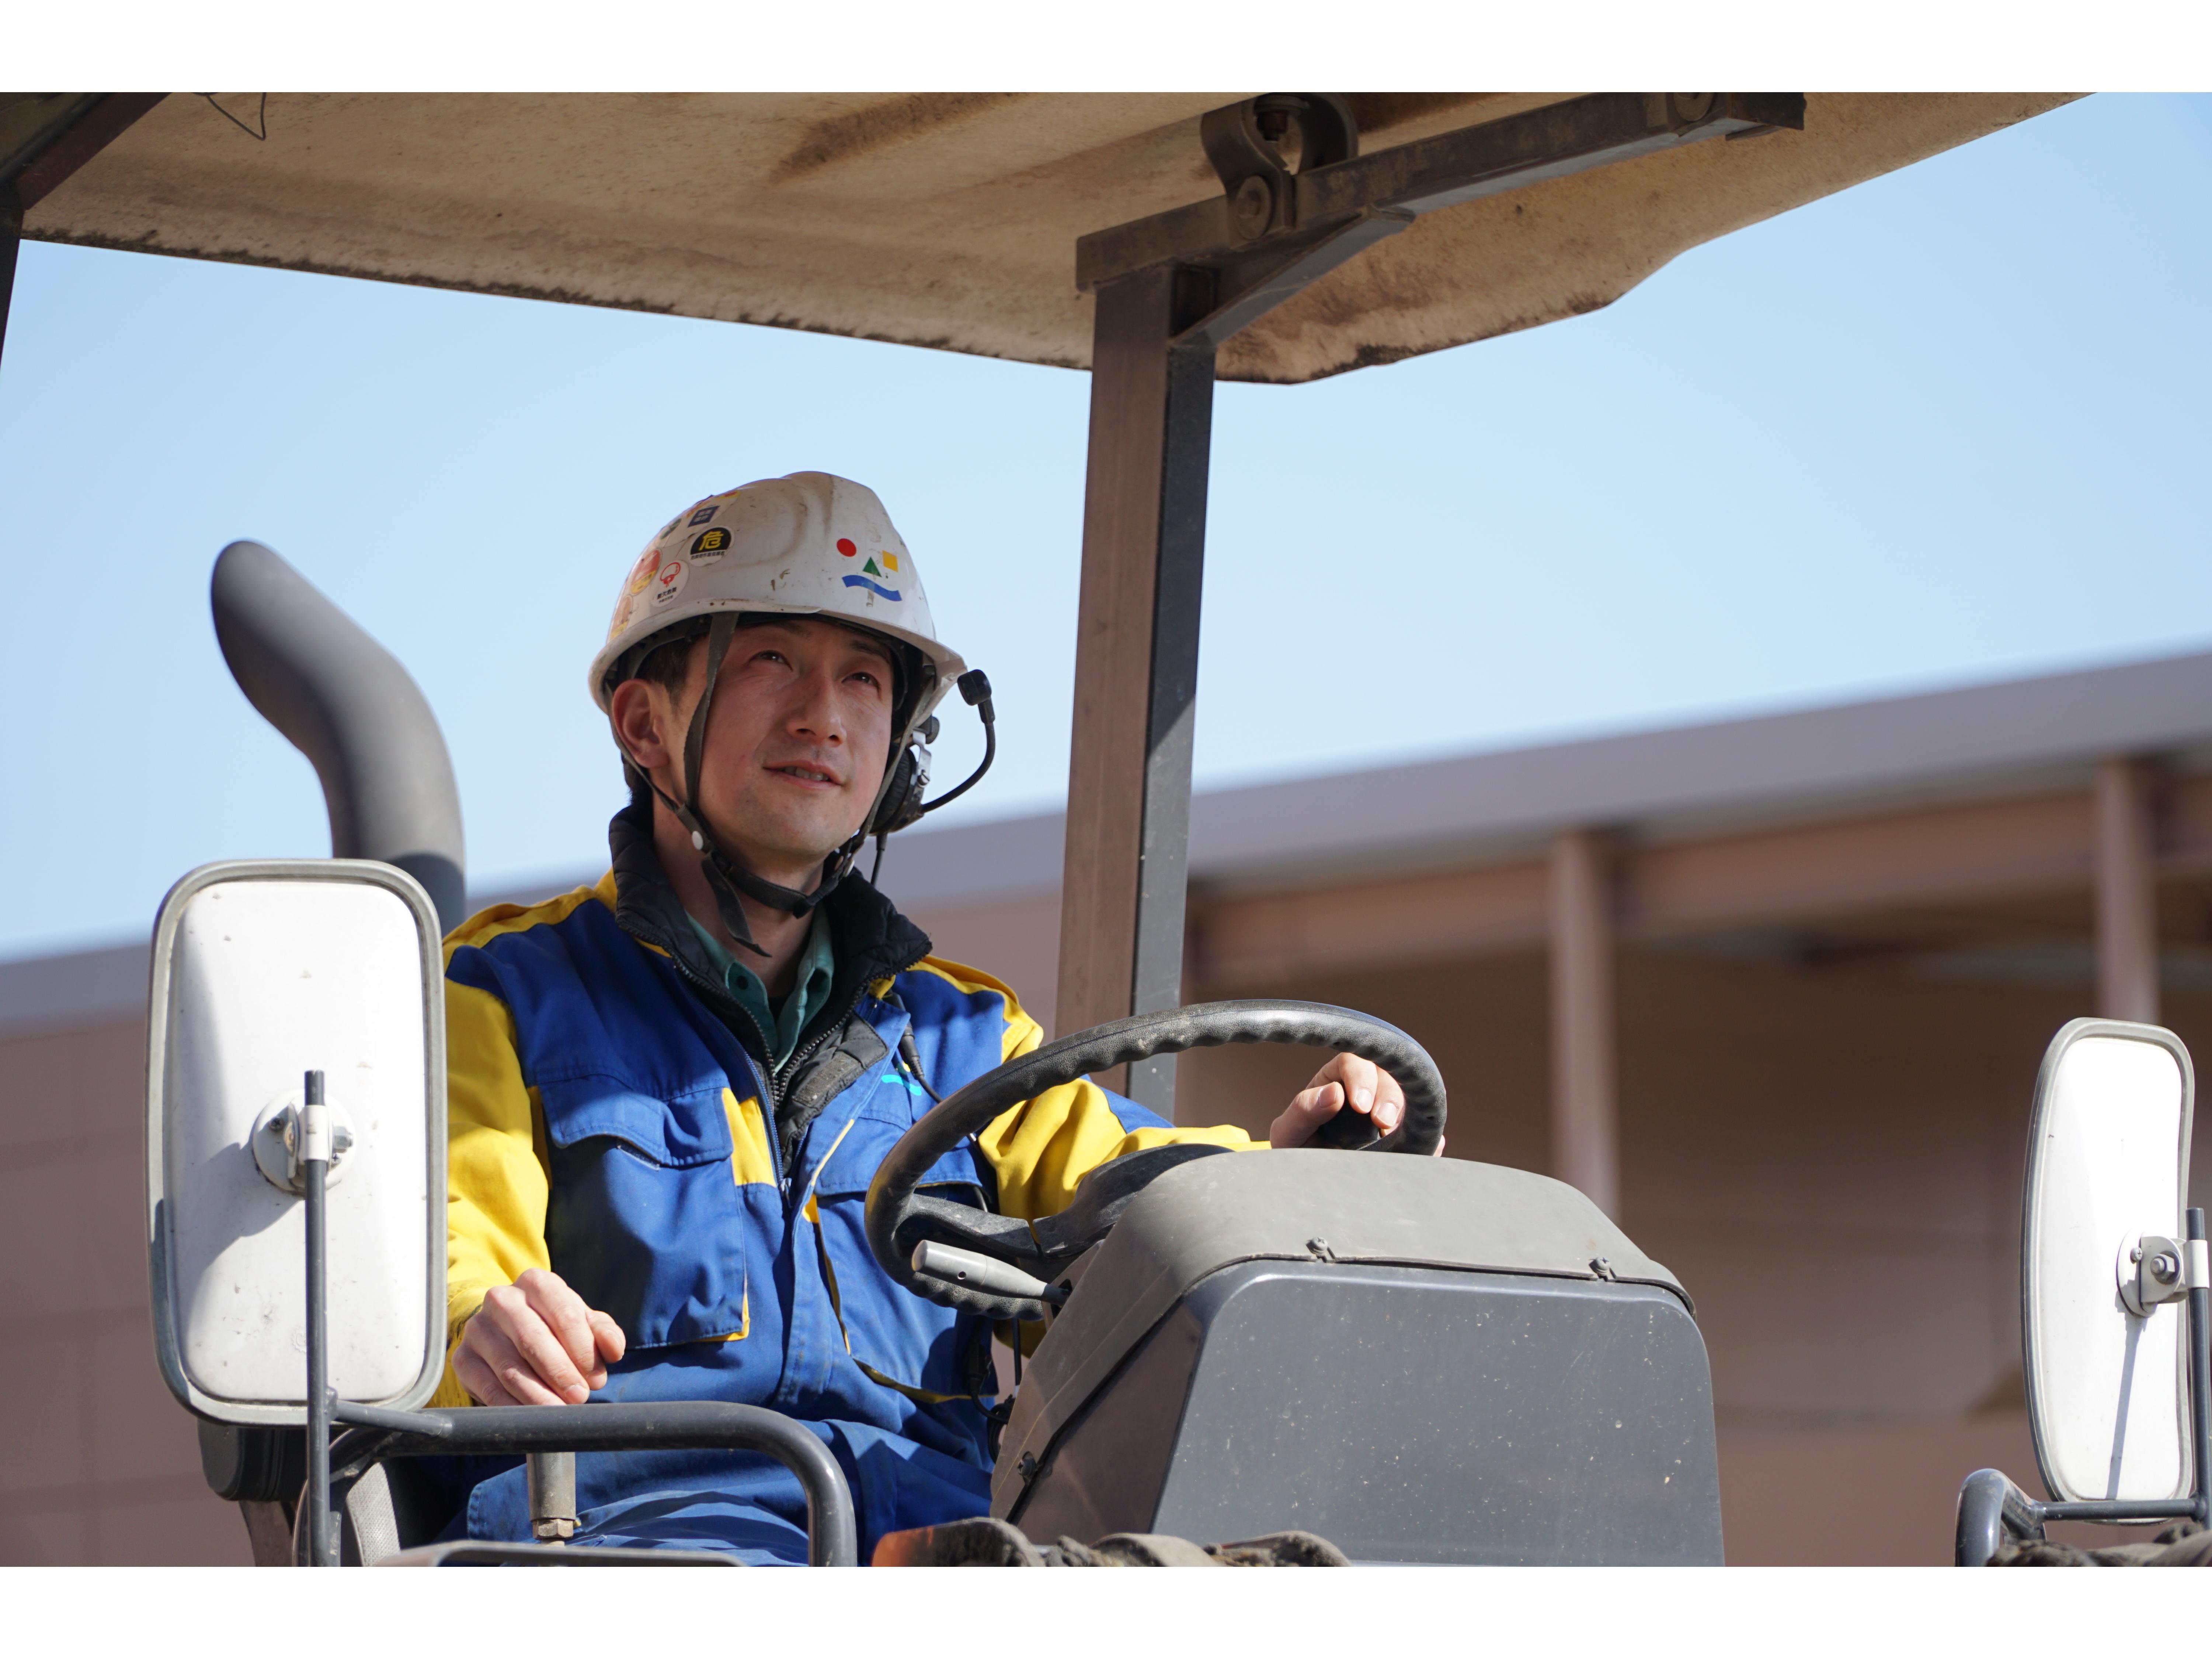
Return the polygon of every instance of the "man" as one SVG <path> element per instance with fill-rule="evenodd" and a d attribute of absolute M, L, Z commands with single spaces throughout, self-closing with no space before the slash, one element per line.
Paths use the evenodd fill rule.
<path fill-rule="evenodd" d="M 611 824 L 612 870 L 599 884 L 531 908 L 500 907 L 472 918 L 448 939 L 451 1360 L 440 1404 L 711 1399 L 761 1404 L 807 1420 L 837 1455 L 854 1494 L 864 1556 L 884 1532 L 988 1512 L 992 1330 L 896 1286 L 872 1259 L 861 1229 L 864 1197 L 882 1157 L 933 1103 L 1042 1040 L 1012 991 L 982 972 L 931 956 L 928 939 L 852 869 L 863 842 L 919 816 L 909 745 L 964 665 L 939 641 L 911 556 L 871 490 L 828 474 L 800 473 L 707 498 L 663 526 L 628 577 L 590 684 L 620 746 L 633 799 Z M 793 1476 L 753 1455 L 690 1452 L 579 1458 L 579 1542 L 725 1548 L 761 1563 L 805 1559 L 805 1502 Z M 1121 1153 L 1176 1140 L 1249 1146 L 1237 1129 L 1180 1129 L 1086 1081 L 1054 1090 L 1010 1111 L 929 1172 L 928 1185 L 1020 1218 L 1056 1213 L 1087 1171 Z M 1389 1132 L 1405 1107 L 1399 1088 L 1366 1060 L 1336 1055 L 1273 1123 L 1273 1145 L 1300 1145 L 1346 1103 Z M 527 1538 L 523 1472 L 513 1468 L 476 1484 L 465 1510 L 470 1536 Z"/>

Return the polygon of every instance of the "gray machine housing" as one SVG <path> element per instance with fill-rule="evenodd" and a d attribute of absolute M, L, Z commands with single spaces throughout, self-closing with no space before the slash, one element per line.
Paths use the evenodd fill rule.
<path fill-rule="evenodd" d="M 1575 1188 L 1524 1171 L 1453 1160 L 1298 1150 L 1205 1158 L 1158 1177 L 1062 1282 L 1073 1287 L 1028 1367 L 996 1463 L 993 1512 L 1038 1539 L 1155 1532 L 1216 1541 L 1297 1528 L 1329 1538 L 1355 1560 L 1417 1563 L 1719 1565 L 1723 1553 L 1709 1365 L 1687 1293 Z"/>

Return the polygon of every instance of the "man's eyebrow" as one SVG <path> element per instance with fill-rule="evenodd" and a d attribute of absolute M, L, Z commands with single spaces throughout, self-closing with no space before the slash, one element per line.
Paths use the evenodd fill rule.
<path fill-rule="evenodd" d="M 900 665 L 889 643 L 879 637 L 858 629 L 825 621 L 820 624 L 832 629 L 847 641 L 867 650 L 884 664 L 896 671 Z M 783 633 L 788 636 L 802 636 L 809 631 L 804 624 L 819 620 L 812 616 L 769 616 L 746 623 L 744 631 L 765 629 Z"/>
<path fill-rule="evenodd" d="M 886 665 L 895 669 L 898 665 L 888 644 L 880 638 L 850 629 L 839 629 L 850 642 L 865 649 Z"/>

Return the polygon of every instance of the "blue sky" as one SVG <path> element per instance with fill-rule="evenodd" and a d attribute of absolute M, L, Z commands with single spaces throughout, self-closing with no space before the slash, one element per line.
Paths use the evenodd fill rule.
<path fill-rule="evenodd" d="M 1301 388 L 1223 386 L 1218 398 L 1198 747 L 1201 787 L 2119 660 L 2212 645 L 2208 392 L 2212 382 L 2212 98 L 2094 98 L 1692 252 L 1603 313 Z M 0 849 L 16 874 L 0 957 L 140 933 L 173 879 L 211 858 L 326 853 L 326 826 L 311 770 L 242 701 L 216 651 L 204 592 L 214 554 L 243 535 L 276 546 L 403 659 L 438 710 L 459 772 L 475 884 L 489 888 L 592 864 L 620 789 L 611 747 L 582 681 L 620 579 L 647 534 L 693 497 L 754 477 L 819 467 L 869 482 L 900 522 L 949 637 L 997 686 L 1000 767 L 949 818 L 1000 816 L 1055 805 L 1066 778 L 1087 376 L 825 337 L 34 244 L 24 247 L 0 385 L 0 539 L 19 714 L 0 731 Z M 974 741 L 957 717 L 939 769 L 953 776 Z"/>

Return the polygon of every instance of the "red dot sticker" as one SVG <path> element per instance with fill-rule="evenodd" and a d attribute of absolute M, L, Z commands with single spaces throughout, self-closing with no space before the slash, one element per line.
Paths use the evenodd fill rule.
<path fill-rule="evenodd" d="M 835 544 L 840 554 L 847 557 L 855 556 L 858 550 L 854 542 L 848 538 L 839 538 Z"/>

